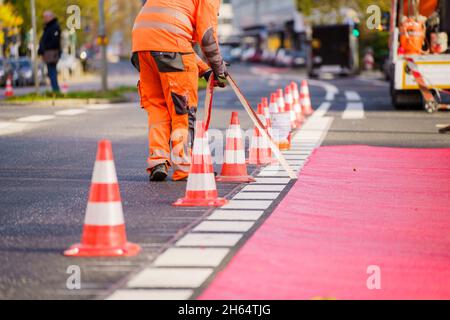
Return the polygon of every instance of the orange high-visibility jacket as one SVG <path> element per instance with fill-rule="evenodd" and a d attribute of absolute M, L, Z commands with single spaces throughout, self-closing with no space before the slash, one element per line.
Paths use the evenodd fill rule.
<path fill-rule="evenodd" d="M 419 7 L 419 11 L 420 15 L 422 15 L 426 17 L 429 17 L 438 7 L 438 0 L 421 0 L 420 3 Z M 409 1 L 408 0 L 404 0 L 404 14 L 407 15 L 409 14 L 409 4 L 408 6 Z"/>
<path fill-rule="evenodd" d="M 220 4 L 220 0 L 148 0 L 136 19 L 132 34 L 133 52 L 146 51 L 189 52 L 193 52 L 193 45 L 195 42 L 199 43 L 206 57 L 213 68 L 217 70 L 223 62 L 219 50 L 217 34 L 218 15 Z"/>

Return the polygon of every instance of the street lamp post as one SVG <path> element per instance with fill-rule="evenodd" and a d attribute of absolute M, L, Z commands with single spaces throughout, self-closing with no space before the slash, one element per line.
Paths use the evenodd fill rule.
<path fill-rule="evenodd" d="M 31 4 L 32 29 L 32 35 L 33 45 L 32 56 L 34 75 L 34 82 L 36 94 L 40 93 L 39 92 L 39 85 L 38 70 L 37 43 L 37 26 L 36 11 L 36 7 L 35 0 L 30 0 Z"/>
<path fill-rule="evenodd" d="M 108 69 L 107 60 L 107 45 L 106 30 L 105 23 L 104 4 L 104 0 L 99 0 L 98 4 L 99 8 L 99 35 L 98 35 L 101 48 L 102 64 L 102 91 L 107 91 L 108 87 L 107 78 Z"/>

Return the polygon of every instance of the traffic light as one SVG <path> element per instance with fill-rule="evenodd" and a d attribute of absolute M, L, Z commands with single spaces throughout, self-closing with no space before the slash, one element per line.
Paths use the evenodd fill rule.
<path fill-rule="evenodd" d="M 352 32 L 353 36 L 357 38 L 360 36 L 360 32 L 358 27 L 356 26 L 355 26 Z"/>

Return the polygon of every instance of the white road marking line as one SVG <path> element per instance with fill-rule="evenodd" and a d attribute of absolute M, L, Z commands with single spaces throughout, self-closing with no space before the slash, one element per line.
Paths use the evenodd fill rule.
<path fill-rule="evenodd" d="M 51 120 L 57 118 L 53 115 L 32 115 L 34 116 L 29 116 L 16 119 L 17 123 L 18 122 L 35 123 L 45 121 Z"/>
<path fill-rule="evenodd" d="M 89 105 L 85 107 L 86 109 L 99 111 L 100 110 L 106 110 L 111 108 L 113 106 L 109 105 L 97 104 L 99 105 Z"/>
<path fill-rule="evenodd" d="M 241 190 L 245 192 L 258 191 L 258 192 L 265 191 L 273 191 L 275 192 L 280 191 L 280 192 L 286 188 L 286 185 L 265 185 L 263 184 L 259 185 L 251 184 L 253 185 L 248 185 Z"/>
<path fill-rule="evenodd" d="M 215 210 L 212 215 L 207 218 L 207 220 L 212 220 L 210 221 L 218 220 L 227 221 L 225 220 L 240 221 L 256 221 L 263 215 L 264 211 L 244 210 Z"/>
<path fill-rule="evenodd" d="M 233 197 L 233 200 L 273 200 L 277 199 L 280 194 L 281 193 L 271 192 L 241 192 L 239 193 Z"/>
<path fill-rule="evenodd" d="M 11 134 L 20 132 L 24 130 L 26 126 L 26 124 L 20 123 L 10 122 L 6 121 L 8 122 L 0 122 L 0 136 L 3 135 Z"/>
<path fill-rule="evenodd" d="M 287 163 L 288 161 L 289 165 L 295 165 L 300 166 L 304 164 L 305 160 L 288 160 Z"/>
<path fill-rule="evenodd" d="M 87 110 L 83 109 L 66 109 L 68 110 L 64 110 L 56 112 L 55 111 L 55 115 L 60 116 L 73 116 L 83 114 L 87 112 Z"/>
<path fill-rule="evenodd" d="M 257 177 L 255 182 L 252 184 L 277 184 L 284 185 L 288 184 L 291 180 L 292 179 L 286 178 L 261 178 Z"/>
<path fill-rule="evenodd" d="M 255 222 L 245 221 L 204 221 L 192 230 L 195 232 L 246 232 L 252 228 Z"/>
<path fill-rule="evenodd" d="M 342 115 L 343 120 L 344 119 L 363 119 L 364 117 L 364 107 L 363 103 L 359 102 L 349 102 L 347 105 L 346 109 Z"/>
<path fill-rule="evenodd" d="M 285 159 L 288 160 L 305 160 L 309 157 L 306 155 L 291 155 L 287 154 L 286 156 L 285 154 Z"/>
<path fill-rule="evenodd" d="M 152 289 L 148 290 L 142 289 L 137 290 L 119 290 L 113 293 L 107 300 L 141 300 L 145 301 L 160 300 L 187 300 L 193 294 L 193 290 L 186 290 L 164 289 Z"/>
<path fill-rule="evenodd" d="M 202 249 L 194 248 L 170 248 L 162 254 L 155 260 L 154 265 L 162 267 L 167 266 L 178 267 L 217 267 L 222 261 L 229 252 L 229 249 L 215 248 L 206 248 Z M 183 276 L 186 277 L 185 273 Z"/>
<path fill-rule="evenodd" d="M 255 209 L 264 210 L 268 208 L 269 208 L 272 203 L 272 201 L 255 200 L 230 200 L 227 204 L 220 208 L 225 209 Z"/>
<path fill-rule="evenodd" d="M 258 177 L 282 177 L 284 178 L 289 177 L 288 173 L 282 170 L 276 171 L 264 171 L 266 170 L 262 171 L 258 174 Z M 295 173 L 295 170 L 294 171 Z"/>
<path fill-rule="evenodd" d="M 325 116 L 328 111 L 329 110 L 331 106 L 331 102 L 325 102 L 321 104 L 318 109 L 314 112 L 312 116 L 315 117 L 321 117 Z"/>
<path fill-rule="evenodd" d="M 129 281 L 127 285 L 128 288 L 197 288 L 210 276 L 214 269 L 208 268 L 146 268 Z"/>
<path fill-rule="evenodd" d="M 279 172 L 286 171 L 280 166 L 275 166 L 271 165 L 273 166 L 269 166 L 263 169 L 261 172 Z M 294 165 L 296 166 L 291 166 L 291 168 L 295 173 L 295 171 L 299 171 L 301 167 L 300 165 Z"/>
<path fill-rule="evenodd" d="M 242 237 L 243 235 L 238 233 L 234 234 L 230 233 L 190 233 L 181 238 L 178 242 L 177 240 L 176 246 L 181 247 L 185 246 L 192 247 L 198 246 L 203 247 L 232 247 L 236 245 Z"/>
<path fill-rule="evenodd" d="M 290 155 L 305 156 L 309 156 L 310 154 L 310 153 L 305 151 L 297 150 L 291 148 L 291 150 L 290 151 L 286 151 L 282 152 L 284 156 L 285 155 Z M 298 146 L 296 144 L 292 144 L 293 148 L 294 147 Z"/>
<path fill-rule="evenodd" d="M 350 101 L 361 101 L 361 96 L 357 93 L 359 92 L 353 91 L 345 91 L 345 95 L 347 100 Z"/>

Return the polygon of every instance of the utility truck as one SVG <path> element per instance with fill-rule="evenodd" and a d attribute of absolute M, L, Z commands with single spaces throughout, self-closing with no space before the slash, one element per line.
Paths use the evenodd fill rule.
<path fill-rule="evenodd" d="M 390 23 L 390 40 L 389 73 L 392 102 L 396 108 L 403 108 L 421 104 L 429 111 L 435 111 L 437 108 L 429 108 L 427 97 L 424 93 L 424 83 L 427 89 L 435 95 L 437 101 L 440 101 L 441 94 L 445 97 L 445 90 L 450 90 L 450 54 L 448 38 L 450 31 L 450 0 L 392 0 Z M 415 70 L 411 70 L 411 62 Z M 418 80 L 419 75 L 424 81 Z"/>

